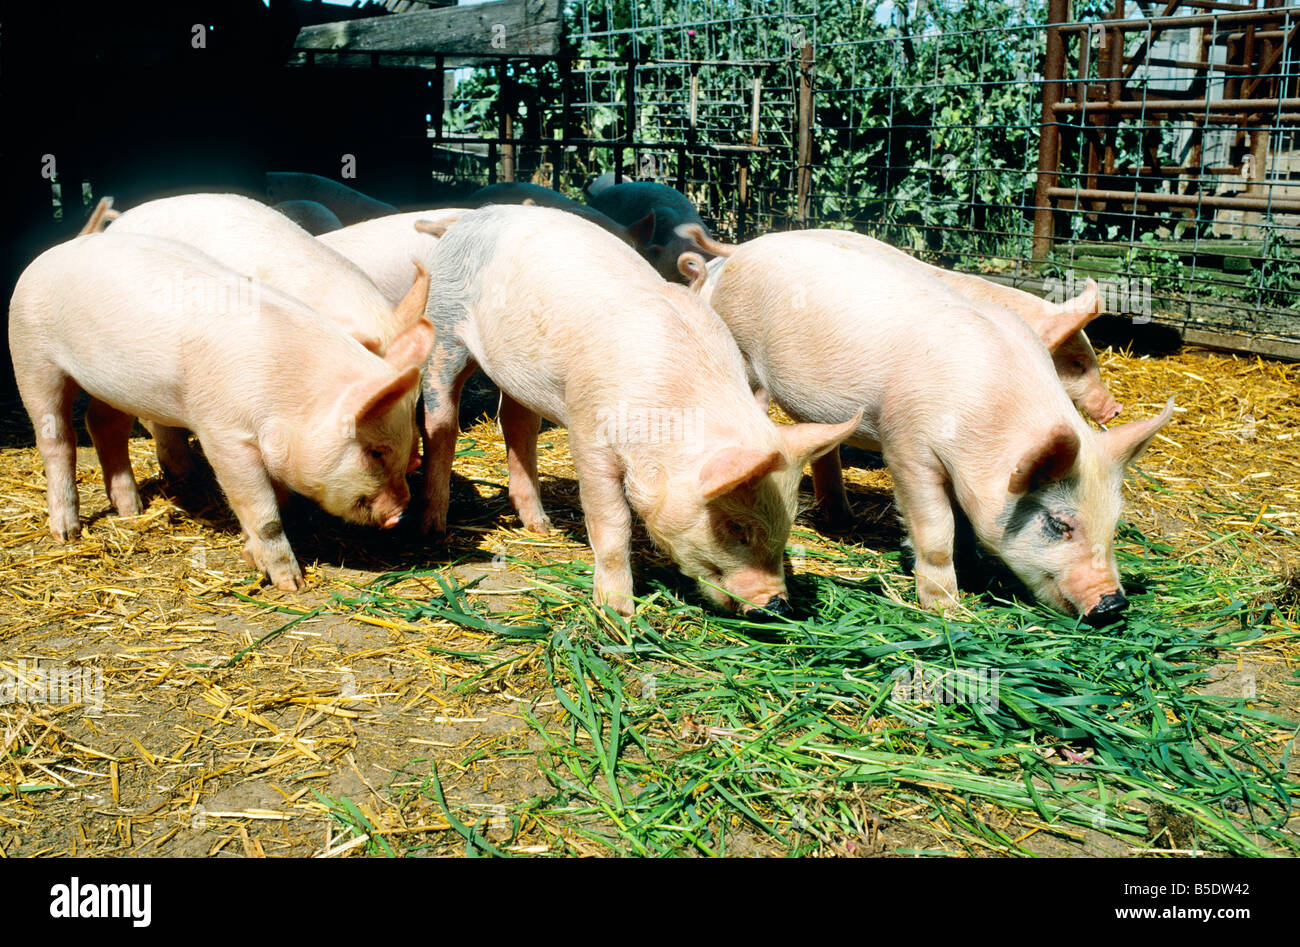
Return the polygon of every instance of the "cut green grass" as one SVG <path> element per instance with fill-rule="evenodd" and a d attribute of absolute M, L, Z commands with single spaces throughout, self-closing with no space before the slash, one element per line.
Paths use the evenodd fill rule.
<path fill-rule="evenodd" d="M 1201 851 L 1247 856 L 1300 853 L 1292 812 L 1300 786 L 1288 772 L 1298 733 L 1293 711 L 1250 696 L 1217 697 L 1199 693 L 1209 669 L 1247 650 L 1300 642 L 1300 635 L 1275 605 L 1280 580 L 1258 568 L 1202 566 L 1129 528 L 1118 556 L 1132 594 L 1125 622 L 1098 630 L 1024 601 L 970 596 L 959 619 L 923 612 L 889 589 L 907 587 L 897 560 L 850 547 L 800 551 L 839 577 L 802 573 L 791 584 L 806 617 L 762 625 L 717 614 L 657 582 L 632 620 L 593 608 L 588 564 L 511 562 L 531 574 L 530 612 L 516 616 L 486 613 L 442 570 L 416 570 L 382 576 L 352 598 L 340 596 L 330 609 L 447 621 L 540 645 L 547 681 L 564 712 L 560 724 L 529 718 L 546 744 L 544 769 L 555 796 L 519 804 L 616 855 L 726 854 L 741 839 L 795 855 L 849 851 L 864 846 L 876 821 L 905 810 L 940 842 L 903 846 L 924 853 L 1027 854 L 1023 832 L 994 824 L 993 812 L 1015 813 L 1019 822 L 1077 839 L 1090 829 L 1137 849 L 1169 843 L 1149 836 L 1152 808 L 1179 814 L 1192 827 L 1187 845 Z M 434 778 L 439 806 L 474 854 L 502 854 L 454 816 Z M 415 575 L 432 579 L 441 594 L 425 601 L 396 595 L 389 589 Z M 476 656 L 491 673 L 511 662 Z"/>

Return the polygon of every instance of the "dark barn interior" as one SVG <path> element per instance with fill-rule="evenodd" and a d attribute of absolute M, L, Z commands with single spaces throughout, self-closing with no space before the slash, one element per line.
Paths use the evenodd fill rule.
<path fill-rule="evenodd" d="M 111 194 L 122 208 L 173 192 L 204 190 L 238 191 L 262 197 L 267 170 L 297 170 L 339 178 L 344 155 L 353 155 L 356 176 L 347 183 L 378 198 L 399 203 L 432 198 L 424 123 L 430 87 L 419 76 L 400 70 L 287 69 L 284 64 L 303 25 L 371 15 L 383 7 L 352 8 L 295 0 L 275 0 L 268 6 L 257 0 L 143 0 L 131 3 L 6 3 L 0 49 L 0 87 L 5 115 L 0 167 L 6 216 L 11 222 L 3 253 L 4 297 L 7 301 L 19 273 L 41 250 L 76 233 L 100 195 Z M 13 386 L 6 345 L 5 386 Z"/>

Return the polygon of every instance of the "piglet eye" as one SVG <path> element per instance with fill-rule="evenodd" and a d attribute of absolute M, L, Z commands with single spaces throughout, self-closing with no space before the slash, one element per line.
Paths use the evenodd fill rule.
<path fill-rule="evenodd" d="M 742 545 L 749 545 L 749 539 L 744 527 L 740 523 L 730 520 L 727 524 L 727 528 L 734 539 Z"/>
<path fill-rule="evenodd" d="M 1072 533 L 1072 527 L 1067 521 L 1055 516 L 1048 515 L 1046 518 L 1045 530 L 1050 537 L 1058 539 L 1068 539 Z"/>
<path fill-rule="evenodd" d="M 384 462 L 386 455 L 386 451 L 381 448 L 369 448 L 368 453 L 369 457 L 377 462 L 382 463 Z"/>

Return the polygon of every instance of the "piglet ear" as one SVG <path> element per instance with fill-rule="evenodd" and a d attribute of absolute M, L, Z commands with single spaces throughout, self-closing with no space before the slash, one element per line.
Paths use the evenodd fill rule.
<path fill-rule="evenodd" d="M 435 329 L 428 319 L 421 317 L 393 340 L 384 356 L 385 361 L 401 372 L 410 366 L 421 370 L 430 356 L 435 340 Z"/>
<path fill-rule="evenodd" d="M 351 333 L 353 338 L 359 342 L 363 347 L 372 353 L 381 356 L 383 347 L 381 341 L 376 337 L 367 333 L 358 330 Z"/>
<path fill-rule="evenodd" d="M 839 425 L 829 424 L 805 423 L 790 425 L 778 425 L 777 429 L 784 445 L 786 455 L 801 468 L 837 447 L 855 431 L 862 421 L 864 411 L 860 410 L 855 416 Z"/>
<path fill-rule="evenodd" d="M 729 257 L 738 249 L 738 245 L 725 243 L 714 238 L 699 224 L 682 224 L 675 227 L 675 233 L 680 237 L 693 243 L 698 250 L 716 256 Z"/>
<path fill-rule="evenodd" d="M 698 295 L 705 284 L 707 277 L 707 271 L 703 257 L 699 254 L 691 251 L 687 251 L 679 255 L 677 262 L 677 267 L 680 274 L 687 279 L 690 290 Z"/>
<path fill-rule="evenodd" d="M 646 216 L 627 227 L 625 232 L 628 242 L 635 247 L 643 247 L 648 246 L 653 238 L 656 226 L 656 216 L 653 208 Z"/>
<path fill-rule="evenodd" d="M 748 484 L 753 483 L 784 465 L 784 459 L 779 451 L 766 452 L 742 447 L 732 447 L 718 451 L 706 462 L 699 475 L 701 493 L 705 500 L 712 500 Z"/>
<path fill-rule="evenodd" d="M 359 430 L 380 420 L 418 386 L 420 376 L 419 368 L 412 366 L 394 375 L 375 380 L 359 382 L 352 387 L 346 396 L 344 417 L 355 419 L 355 428 Z"/>
<path fill-rule="evenodd" d="M 1049 307 L 1047 317 L 1036 326 L 1037 334 L 1050 351 L 1055 351 L 1064 343 L 1082 330 L 1101 313 L 1101 303 L 1097 282 L 1088 278 L 1084 291 L 1073 299 L 1054 307 Z"/>
<path fill-rule="evenodd" d="M 114 198 L 106 196 L 101 198 L 86 223 L 77 235 L 86 235 L 102 231 L 108 222 L 121 215 L 112 208 Z"/>
<path fill-rule="evenodd" d="M 1038 485 L 1060 479 L 1074 466 L 1080 447 L 1078 435 L 1066 424 L 1058 424 L 1051 429 L 1046 438 L 1023 454 L 1009 478 L 1008 489 L 1010 493 L 1016 495 L 1026 494 Z"/>
<path fill-rule="evenodd" d="M 395 325 L 404 328 L 416 324 L 417 320 L 423 320 L 427 305 L 430 285 L 429 273 L 420 261 L 412 259 L 416 272 L 412 287 L 395 308 Z"/>
<path fill-rule="evenodd" d="M 459 218 L 461 214 L 457 213 L 432 220 L 421 220 L 414 223 L 414 228 L 419 232 L 440 238 L 445 235 L 447 231 Z"/>
<path fill-rule="evenodd" d="M 1174 406 L 1174 399 L 1170 398 L 1159 415 L 1144 420 L 1127 423 L 1103 432 L 1100 437 L 1102 449 L 1113 463 L 1125 466 L 1136 461 L 1146 449 L 1156 434 L 1172 417 Z"/>

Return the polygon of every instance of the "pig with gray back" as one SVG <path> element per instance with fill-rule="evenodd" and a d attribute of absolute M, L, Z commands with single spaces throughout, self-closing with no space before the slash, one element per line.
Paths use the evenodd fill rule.
<path fill-rule="evenodd" d="M 337 216 L 323 205 L 315 201 L 305 200 L 289 200 L 274 205 L 273 209 L 279 212 L 314 236 L 340 229 L 343 225 Z"/>
<path fill-rule="evenodd" d="M 1137 459 L 1173 413 L 1172 398 L 1158 416 L 1097 433 L 1079 416 L 1062 387 L 1046 347 L 1025 322 L 1004 307 L 980 304 L 906 261 L 831 245 L 814 234 L 798 232 L 764 236 L 743 245 L 728 259 L 712 263 L 696 285 L 733 332 L 758 381 L 795 420 L 824 422 L 862 408 L 866 413 L 847 443 L 882 452 L 895 483 L 896 502 L 913 545 L 918 598 L 924 607 L 943 609 L 956 602 L 957 586 L 954 569 L 955 505 L 965 513 L 982 545 L 1001 558 L 1042 602 L 1100 625 L 1119 617 L 1126 604 L 1113 548 L 1125 467 Z M 836 450 L 813 463 L 814 484 L 819 501 L 833 516 L 850 516 Z M 700 277 L 701 259 L 683 268 Z"/>
<path fill-rule="evenodd" d="M 418 279 L 412 284 L 411 259 L 406 259 L 407 296 L 394 307 L 358 266 L 324 245 L 285 216 L 256 201 L 235 194 L 188 194 L 147 202 L 120 214 L 110 227 L 110 232 L 148 234 L 188 243 L 241 274 L 252 277 L 294 297 L 339 326 L 376 354 L 383 355 L 393 341 L 424 315 L 426 293 Z M 171 476 L 185 480 L 195 469 L 186 431 L 146 424 L 155 440 L 160 463 Z"/>
<path fill-rule="evenodd" d="M 282 590 L 298 590 L 304 578 L 281 524 L 280 506 L 291 489 L 352 522 L 390 527 L 399 521 L 410 499 L 406 483 L 413 433 L 411 419 L 421 366 L 433 345 L 432 328 L 422 319 L 394 341 L 383 360 L 294 298 L 236 272 L 190 246 L 154 236 L 113 232 L 81 236 L 47 250 L 19 278 L 10 306 L 9 341 L 20 395 L 33 423 L 46 474 L 51 534 L 63 543 L 80 534 L 73 404 L 83 389 L 91 398 L 86 418 L 113 508 L 124 517 L 143 509 L 126 448 L 134 417 L 166 428 L 194 430 L 243 529 L 245 558 Z M 421 294 L 427 293 L 427 273 L 420 273 Z"/>
<path fill-rule="evenodd" d="M 584 194 L 588 200 L 618 183 L 635 180 L 634 176 L 626 172 L 622 176 L 622 181 L 616 179 L 615 173 L 611 171 L 603 173 L 595 178 L 584 187 Z"/>
<path fill-rule="evenodd" d="M 536 206 L 550 207 L 575 214 L 594 223 L 613 234 L 633 248 L 638 248 L 651 239 L 655 229 L 655 218 L 653 212 L 627 226 L 615 221 L 605 214 L 549 188 L 522 182 L 502 182 L 479 189 L 472 193 L 465 202 L 467 207 L 477 208 L 492 204 L 520 204 L 529 203 Z"/>
<path fill-rule="evenodd" d="M 1089 278 L 1081 295 L 1061 303 L 1053 303 L 1018 289 L 1001 285 L 974 275 L 950 271 L 921 261 L 888 244 L 851 231 L 811 230 L 805 232 L 832 244 L 869 253 L 882 253 L 907 262 L 942 280 L 964 295 L 978 302 L 1000 305 L 1014 312 L 1030 325 L 1051 352 L 1058 376 L 1074 403 L 1099 424 L 1110 423 L 1123 409 L 1111 394 L 1102 379 L 1095 351 L 1083 330 L 1085 326 L 1102 313 L 1102 303 L 1096 282 Z"/>
<path fill-rule="evenodd" d="M 398 209 L 391 204 L 376 199 L 340 182 L 315 174 L 296 172 L 266 172 L 266 186 L 268 198 L 271 204 L 301 200 L 312 201 L 322 205 L 335 215 L 344 226 L 370 219 L 395 213 Z"/>
<path fill-rule="evenodd" d="M 677 190 L 655 182 L 631 181 L 606 187 L 588 197 L 591 206 L 624 226 L 639 225 L 643 234 L 645 218 L 653 214 L 653 230 L 648 239 L 642 238 L 638 248 L 642 255 L 665 280 L 684 282 L 676 263 L 683 252 L 696 252 L 706 257 L 725 254 L 735 247 L 713 239 L 691 201 Z"/>
<path fill-rule="evenodd" d="M 760 614 L 790 612 L 782 562 L 803 464 L 836 446 L 858 424 L 850 409 L 835 423 L 776 426 L 750 395 L 739 352 L 722 322 L 687 289 L 663 282 L 635 252 L 593 223 L 550 208 L 497 205 L 461 215 L 436 244 L 430 296 L 437 340 L 424 380 L 426 528 L 445 530 L 460 389 L 477 363 L 502 391 L 500 421 L 507 447 L 510 498 L 526 529 L 545 533 L 551 528 L 540 498 L 536 446 L 541 417 L 568 427 L 570 449 L 595 562 L 594 599 L 627 615 L 633 610 L 630 546 L 633 510 L 641 516 L 651 536 L 717 606 Z"/>

